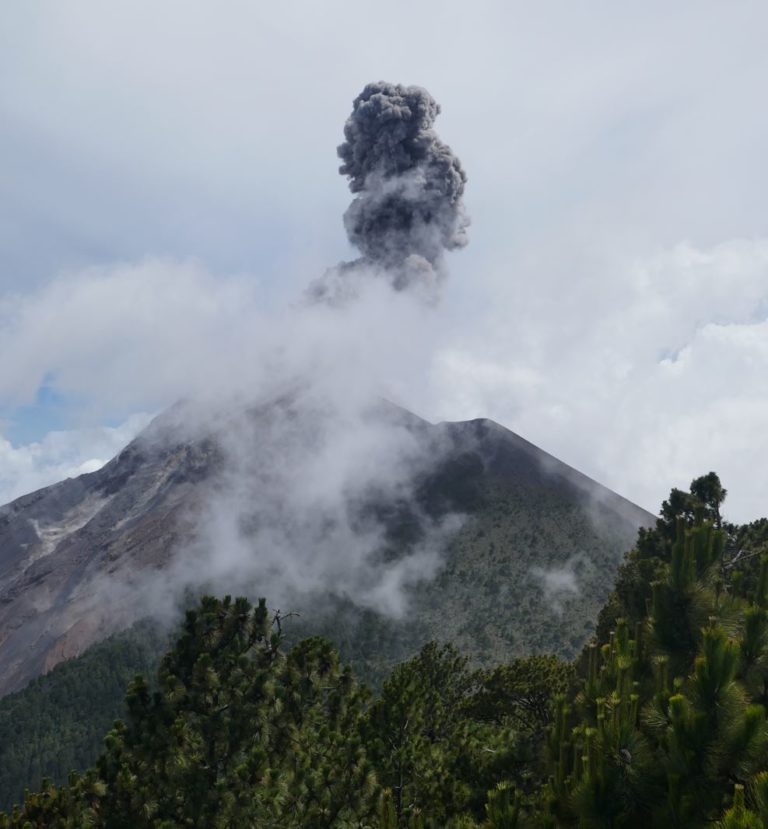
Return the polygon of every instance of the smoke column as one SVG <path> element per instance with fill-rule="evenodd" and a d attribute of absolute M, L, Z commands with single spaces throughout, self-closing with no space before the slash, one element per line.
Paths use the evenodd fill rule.
<path fill-rule="evenodd" d="M 345 142 L 337 148 L 342 162 L 340 172 L 349 177 L 349 187 L 355 197 L 344 216 L 344 223 L 349 239 L 361 252 L 361 259 L 341 264 L 309 288 L 310 298 L 338 301 L 355 294 L 354 280 L 367 273 L 386 277 L 397 291 L 419 286 L 434 298 L 436 286 L 443 274 L 443 253 L 464 246 L 467 242 L 466 229 L 469 223 L 462 201 L 466 175 L 458 159 L 432 128 L 441 108 L 424 88 L 379 82 L 368 84 L 354 102 L 352 112 L 344 128 Z"/>

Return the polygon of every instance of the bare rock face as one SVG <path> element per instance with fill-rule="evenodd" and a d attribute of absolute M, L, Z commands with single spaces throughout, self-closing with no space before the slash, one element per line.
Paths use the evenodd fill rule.
<path fill-rule="evenodd" d="M 0 695 L 22 688 L 28 681 L 137 620 L 130 598 L 151 573 L 166 571 L 179 548 L 193 540 L 195 519 L 214 490 L 224 462 L 220 443 L 210 438 L 183 440 L 166 413 L 101 470 L 39 490 L 0 508 Z M 586 632 L 611 587 L 622 553 L 633 544 L 638 527 L 652 525 L 654 517 L 505 429 L 488 420 L 432 425 L 399 409 L 394 412 L 419 441 L 444 447 L 432 469 L 423 470 L 414 490 L 422 517 L 459 510 L 470 516 L 445 554 L 443 571 L 416 597 L 425 635 L 449 634 L 456 642 L 475 649 L 476 622 L 460 615 L 466 611 L 517 629 L 524 622 L 514 615 L 537 589 L 541 607 L 568 601 L 582 605 Z M 408 504 L 378 504 L 361 508 L 380 512 L 392 525 L 392 538 L 406 537 L 414 519 Z M 484 634 L 489 656 L 537 646 L 516 635 L 490 628 Z M 568 588 L 579 577 L 581 595 Z"/>

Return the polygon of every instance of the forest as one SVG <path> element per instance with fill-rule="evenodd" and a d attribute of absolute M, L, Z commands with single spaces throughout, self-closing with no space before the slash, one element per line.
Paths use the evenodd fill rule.
<path fill-rule="evenodd" d="M 328 639 L 312 637 L 290 644 L 284 634 L 285 619 L 262 600 L 204 597 L 187 615 L 151 682 L 139 675 L 128 684 L 124 719 L 113 723 L 96 764 L 59 786 L 46 780 L 9 814 L 0 815 L 0 828 L 64 827 L 118 829 L 244 827 L 330 829 L 513 829 L 517 827 L 764 827 L 768 819 L 768 519 L 737 527 L 723 520 L 721 510 L 726 493 L 716 474 L 694 479 L 689 491 L 673 489 L 654 528 L 640 530 L 635 547 L 625 557 L 614 589 L 597 622 L 595 637 L 572 662 L 537 653 L 486 669 L 473 668 L 472 654 L 434 641 L 394 668 L 375 693 L 358 680 Z"/>

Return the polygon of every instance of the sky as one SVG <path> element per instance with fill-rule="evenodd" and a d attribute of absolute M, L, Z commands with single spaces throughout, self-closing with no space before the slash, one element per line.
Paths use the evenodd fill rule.
<path fill-rule="evenodd" d="M 489 417 L 655 513 L 672 486 L 687 487 L 693 477 L 715 469 L 729 492 L 725 514 L 734 521 L 748 521 L 768 513 L 768 209 L 766 76 L 768 7 L 762 2 L 474 2 L 253 2 L 30 0 L 0 10 L 0 502 L 103 464 L 163 408 L 188 395 L 216 392 L 226 373 L 249 382 L 267 331 L 281 328 L 309 282 L 340 260 L 354 258 L 340 218 L 351 200 L 335 154 L 354 98 L 369 80 L 424 85 L 443 107 L 435 128 L 461 160 L 468 177 L 465 202 L 472 221 L 468 248 L 450 255 L 441 301 L 427 312 L 412 362 L 405 343 L 382 376 L 382 393 L 432 421 Z M 366 352 L 366 326 L 356 324 L 357 343 Z M 403 324 L 395 310 L 388 325 Z"/>

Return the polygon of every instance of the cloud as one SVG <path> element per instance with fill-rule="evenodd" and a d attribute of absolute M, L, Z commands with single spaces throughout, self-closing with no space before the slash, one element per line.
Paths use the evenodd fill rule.
<path fill-rule="evenodd" d="M 550 608 L 557 616 L 562 616 L 567 601 L 577 599 L 581 592 L 577 570 L 583 575 L 584 566 L 589 567 L 589 557 L 581 553 L 572 556 L 563 566 L 546 569 L 539 567 L 531 567 L 530 575 L 544 593 L 544 597 Z"/>
<path fill-rule="evenodd" d="M 137 264 L 89 270 L 59 277 L 32 294 L 9 296 L 0 305 L 0 350 L 16 356 L 0 365 L 0 400 L 5 404 L 30 402 L 46 378 L 58 391 L 83 396 L 106 407 L 155 409 L 182 394 L 200 390 L 196 383 L 215 383 L 215 362 L 226 358 L 237 372 L 242 335 L 259 326 L 254 281 L 243 278 L 217 279 L 195 263 L 150 259 Z"/>
<path fill-rule="evenodd" d="M 149 601 L 161 607 L 163 593 L 179 594 L 184 587 L 201 585 L 220 593 L 242 590 L 244 585 L 266 585 L 272 604 L 307 606 L 306 596 L 338 596 L 394 617 L 401 617 L 408 607 L 406 588 L 432 578 L 441 566 L 447 539 L 460 525 L 463 517 L 452 513 L 436 518 L 421 510 L 413 494 L 423 474 L 432 471 L 450 447 L 413 432 L 393 409 L 374 399 L 348 395 L 334 396 L 334 380 L 329 386 L 323 373 L 313 373 L 275 399 L 261 389 L 253 407 L 238 412 L 227 405 L 216 414 L 196 404 L 182 413 L 185 430 L 198 418 L 199 435 L 214 434 L 223 462 L 214 482 L 194 515 L 194 542 L 186 541 L 162 579 L 153 573 Z M 406 526 L 415 533 L 411 541 L 391 539 L 390 531 L 403 532 L 403 524 L 389 525 L 393 514 L 401 517 L 407 504 Z"/>
<path fill-rule="evenodd" d="M 224 591 L 242 590 L 244 584 L 268 584 L 271 601 L 280 602 L 298 593 L 331 591 L 395 616 L 405 612 L 404 587 L 430 577 L 439 569 L 445 534 L 457 526 L 457 515 L 435 519 L 414 509 L 420 532 L 410 547 L 391 556 L 387 522 L 375 510 L 409 501 L 417 477 L 441 459 L 444 448 L 418 439 L 398 420 L 378 412 L 382 397 L 402 401 L 427 375 L 437 315 L 407 292 L 394 292 L 385 280 L 364 281 L 355 302 L 347 307 L 299 304 L 268 314 L 260 307 L 250 282 L 244 278 L 217 279 L 196 264 L 150 260 L 131 266 L 97 269 L 62 277 L 33 293 L 6 302 L 0 338 L 14 348 L 19 364 L 0 367 L 0 392 L 5 402 L 31 400 L 42 382 L 56 397 L 77 399 L 93 413 L 151 405 L 159 409 L 180 401 L 146 437 L 151 443 L 158 429 L 175 441 L 212 439 L 225 461 L 203 504 L 190 517 L 198 543 L 181 545 L 174 568 L 137 592 L 158 606 L 187 586 L 208 585 Z M 93 447 L 71 435 L 48 437 L 44 446 L 28 450 L 47 457 L 46 473 L 93 467 Z M 117 601 L 136 604 L 136 591 L 122 592 L 119 584 L 108 584 Z M 17 475 L 16 487 L 28 479 Z"/>
<path fill-rule="evenodd" d="M 768 403 L 768 240 L 733 240 L 703 250 L 685 242 L 643 260 L 589 263 L 580 277 L 562 288 L 556 302 L 548 291 L 519 293 L 512 317 L 492 311 L 462 348 L 447 349 L 435 358 L 444 398 L 439 407 L 465 417 L 486 414 L 503 422 L 556 455 L 655 512 L 671 486 L 686 486 L 693 477 L 713 469 L 719 472 L 730 492 L 727 511 L 734 520 L 749 520 L 765 512 L 763 493 L 768 490 L 768 472 L 749 458 L 768 457 L 768 436 L 761 425 Z M 545 266 L 539 286 L 551 275 Z"/>
<path fill-rule="evenodd" d="M 0 350 L 15 357 L 0 364 L 0 404 L 29 403 L 44 382 L 60 394 L 82 396 L 91 405 L 100 405 L 108 412 L 115 407 L 157 409 L 185 396 L 205 396 L 215 399 L 218 394 L 257 385 L 274 376 L 276 362 L 287 375 L 314 368 L 353 394 L 368 395 L 373 387 L 397 397 L 409 384 L 417 384 L 439 318 L 407 296 L 396 297 L 385 284 L 369 284 L 349 314 L 330 308 L 289 307 L 274 311 L 262 307 L 254 281 L 244 277 L 215 277 L 198 264 L 152 259 L 135 264 L 96 269 L 61 277 L 33 293 L 8 297 L 0 307 Z"/>
<path fill-rule="evenodd" d="M 97 470 L 122 449 L 149 422 L 150 416 L 145 414 L 134 414 L 117 427 L 97 427 L 75 430 L 49 432 L 41 441 L 15 447 L 7 440 L 0 438 L 0 504 L 5 504 L 20 496 L 68 478 Z"/>
<path fill-rule="evenodd" d="M 249 356 L 289 323 L 281 309 L 329 264 L 350 257 L 340 218 L 349 200 L 334 157 L 353 98 L 363 82 L 380 77 L 424 85 L 442 104 L 439 128 L 468 171 L 466 204 L 473 217 L 473 244 L 454 259 L 438 317 L 425 318 L 411 354 L 403 341 L 390 367 L 363 370 L 383 333 L 372 300 L 340 342 L 331 317 L 310 324 L 307 337 L 336 341 L 338 365 L 352 362 L 361 389 L 376 386 L 431 418 L 491 416 L 652 510 L 672 487 L 714 467 L 730 490 L 727 506 L 733 518 L 761 515 L 768 453 L 760 424 L 768 394 L 764 372 L 767 198 L 761 175 L 768 132 L 768 109 L 759 106 L 768 60 L 762 37 L 768 11 L 760 4 L 647 3 L 630 10 L 599 2 L 577 5 L 444 2 L 440 7 L 440 38 L 428 37 L 436 22 L 434 7 L 393 0 L 386 16 L 362 3 L 352 18 L 343 3 L 215 6 L 171 0 L 158 9 L 142 0 L 116 8 L 88 0 L 68 8 L 30 3 L 2 7 L 3 67 L 0 79 L 4 197 L 0 203 L 0 396 L 6 407 L 31 398 L 49 370 L 58 386 L 87 399 L 88 418 L 159 408 L 190 391 L 210 391 L 231 374 L 257 382 L 262 367 Z"/>

